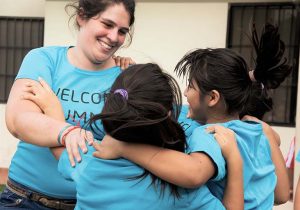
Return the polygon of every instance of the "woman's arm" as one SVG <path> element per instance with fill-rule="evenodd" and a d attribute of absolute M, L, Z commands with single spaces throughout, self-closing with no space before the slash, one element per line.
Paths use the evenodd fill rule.
<path fill-rule="evenodd" d="M 180 152 L 172 150 L 149 145 L 127 143 L 116 140 L 110 136 L 106 135 L 100 144 L 94 142 L 94 146 L 97 151 L 94 154 L 95 157 L 109 159 L 113 159 L 122 157 L 132 161 L 164 180 L 179 186 L 187 188 L 195 188 L 207 182 L 215 173 L 215 168 L 211 159 L 205 153 L 191 153 L 190 155 Z"/>
<path fill-rule="evenodd" d="M 22 95 L 27 86 L 25 85 L 29 83 L 39 84 L 36 81 L 27 79 L 17 79 L 14 83 L 11 90 L 7 104 L 6 109 L 6 122 L 8 130 L 17 138 L 21 139 L 26 142 L 40 146 L 48 147 L 52 147 L 59 146 L 57 140 L 57 136 L 60 131 L 63 127 L 68 124 L 63 121 L 57 120 L 47 116 L 43 114 L 41 109 L 33 102 L 28 100 L 25 100 Z"/>
<path fill-rule="evenodd" d="M 23 88 L 22 98 L 29 101 L 33 102 L 42 110 L 45 115 L 62 122 L 65 122 L 63 110 L 61 106 L 60 102 L 50 87 L 43 79 L 39 78 L 39 83 L 34 83 L 30 82 L 26 83 L 24 90 Z M 61 143 L 63 137 L 64 139 L 71 165 L 74 166 L 75 164 L 74 157 L 76 158 L 77 162 L 81 162 L 81 157 L 77 147 L 80 146 L 83 152 L 86 152 L 87 150 L 85 142 L 85 138 L 92 142 L 94 136 L 88 131 L 82 130 L 74 126 L 67 124 L 67 129 L 62 128 L 59 133 L 59 134 L 56 138 L 57 142 L 59 137 Z M 51 150 L 54 156 L 58 159 L 63 151 L 64 147 L 52 147 Z"/>

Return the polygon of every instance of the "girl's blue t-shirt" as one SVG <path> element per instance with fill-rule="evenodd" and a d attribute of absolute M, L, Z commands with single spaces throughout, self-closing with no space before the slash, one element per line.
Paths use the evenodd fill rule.
<path fill-rule="evenodd" d="M 243 160 L 244 203 L 244 209 L 247 210 L 253 209 L 260 210 L 265 210 L 272 209 L 274 204 L 274 192 L 277 182 L 277 177 L 275 173 L 275 167 L 272 161 L 270 145 L 268 140 L 263 131 L 262 125 L 256 122 L 246 121 L 235 120 L 220 124 L 234 131 L 236 135 L 237 144 Z M 218 181 L 214 180 L 209 181 L 207 185 L 212 193 L 221 200 L 223 197 L 226 184 L 227 176 Z M 204 128 L 210 125 L 205 125 Z M 214 153 L 210 154 L 214 156 Z"/>
<path fill-rule="evenodd" d="M 76 182 L 77 198 L 76 210 L 90 210 L 94 209 L 117 210 L 130 210 L 134 209 L 151 210 L 225 210 L 220 200 L 213 196 L 207 187 L 204 185 L 198 188 L 191 190 L 180 188 L 178 190 L 181 197 L 177 198 L 170 194 L 170 190 L 168 186 L 162 194 L 160 185 L 151 185 L 152 180 L 149 175 L 142 179 L 134 179 L 143 173 L 143 169 L 137 165 L 125 159 L 107 160 L 99 159 L 92 156 L 93 147 L 90 147 L 87 154 L 82 154 L 82 162 L 78 164 L 73 169 L 70 165 L 66 151 L 62 155 L 59 161 L 58 169 L 65 178 Z"/>

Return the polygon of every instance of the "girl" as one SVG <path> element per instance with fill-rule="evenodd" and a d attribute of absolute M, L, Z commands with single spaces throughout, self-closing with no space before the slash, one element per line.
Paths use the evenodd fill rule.
<path fill-rule="evenodd" d="M 58 169 L 66 179 L 70 179 L 76 182 L 77 198 L 76 209 L 110 209 L 114 210 L 135 209 L 153 210 L 184 209 L 225 209 L 221 202 L 213 196 L 205 185 L 192 190 L 183 189 L 159 179 L 154 175 L 142 169 L 133 163 L 124 159 L 110 160 L 99 159 L 92 156 L 93 148 L 89 148 L 88 154 L 82 155 L 83 161 L 74 168 L 69 165 L 67 153 L 57 149 L 51 149 L 56 158 L 60 157 Z M 152 145 L 161 148 L 166 148 L 183 153 L 186 146 L 184 131 L 177 122 L 181 101 L 181 95 L 178 85 L 172 77 L 164 72 L 156 64 L 143 64 L 131 66 L 116 79 L 107 97 L 102 112 L 91 118 L 89 125 L 96 123 L 98 120 L 102 120 L 104 129 L 107 134 L 124 142 Z M 227 209 L 242 209 L 243 205 L 242 180 L 242 162 L 234 136 L 230 130 L 220 127 L 215 127 L 217 140 L 221 146 L 222 152 L 228 163 L 228 190 L 224 198 L 225 200 L 229 194 L 232 202 L 235 206 Z M 60 120 L 64 120 L 62 112 L 58 106 L 59 102 L 46 83 L 41 79 L 41 86 L 34 84 L 29 84 L 23 97 L 34 102 L 45 111 L 45 114 Z M 197 151 L 197 143 L 188 149 Z M 65 133 L 60 140 L 64 145 Z M 239 202 L 235 202 L 235 197 L 240 197 Z M 95 141 L 94 146 L 100 146 Z M 217 155 L 219 150 L 216 150 Z"/>
<path fill-rule="evenodd" d="M 86 127 L 87 132 L 81 132 L 77 125 L 84 125 L 94 113 L 99 113 L 104 103 L 103 99 L 104 95 L 110 88 L 112 84 L 122 70 L 115 66 L 115 62 L 112 56 L 125 42 L 125 38 L 129 35 L 134 22 L 135 0 L 80 0 L 73 5 L 68 5 L 76 10 L 75 16 L 78 28 L 77 45 L 64 47 L 44 47 L 32 50 L 25 57 L 11 91 L 6 108 L 6 123 L 9 130 L 13 135 L 21 140 L 10 166 L 7 187 L 1 195 L 0 202 L 1 207 L 9 207 L 31 209 L 72 209 L 75 205 L 76 192 L 74 182 L 66 181 L 57 171 L 57 162 L 53 157 L 48 148 L 62 145 L 57 141 L 59 134 L 68 133 L 65 137 L 65 142 L 72 164 L 75 165 L 73 154 L 77 161 L 81 160 L 78 150 L 78 145 L 86 152 L 85 138 L 91 144 L 93 140 L 92 132 L 97 126 Z M 21 98 L 22 92 L 27 83 L 36 83 L 39 77 L 44 77 L 60 100 L 64 111 L 66 122 L 53 119 L 45 115 L 41 109 L 35 103 Z M 100 140 L 104 136 L 95 136 Z"/>
<path fill-rule="evenodd" d="M 284 43 L 280 40 L 277 27 L 267 24 L 259 43 L 254 43 L 257 50 L 257 65 L 253 71 L 249 71 L 245 61 L 240 55 L 229 49 L 199 49 L 192 52 L 183 57 L 176 67 L 176 71 L 179 76 L 187 76 L 189 85 L 185 91 L 185 95 L 190 106 L 190 117 L 205 124 L 220 124 L 233 130 L 236 134 L 238 145 L 243 159 L 244 181 L 244 193 L 245 209 L 272 209 L 274 203 L 282 203 L 288 201 L 288 180 L 284 162 L 273 132 L 269 126 L 251 121 L 240 121 L 239 114 L 246 111 L 248 102 L 255 103 L 254 99 L 262 98 L 266 88 L 276 88 L 290 72 L 291 68 L 283 61 Z M 190 146 L 197 143 L 200 148 L 209 148 L 196 156 L 193 154 L 185 156 L 174 151 L 166 150 L 162 151 L 154 147 L 124 143 L 110 138 L 105 138 L 101 145 L 97 147 L 96 156 L 101 158 L 124 157 L 142 166 L 156 175 L 174 184 L 185 187 L 196 187 L 210 180 L 208 185 L 212 193 L 222 200 L 225 190 L 225 184 L 229 177 L 218 179 L 219 163 L 215 153 L 209 147 L 210 142 L 204 142 L 208 135 L 204 132 L 205 126 L 195 129 L 188 141 Z"/>

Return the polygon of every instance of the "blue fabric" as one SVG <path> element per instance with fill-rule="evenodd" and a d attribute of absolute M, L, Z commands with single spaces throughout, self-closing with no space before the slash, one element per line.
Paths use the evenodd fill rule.
<path fill-rule="evenodd" d="M 205 130 L 205 126 L 201 126 L 193 130 L 192 134 L 188 140 L 188 145 L 186 153 L 191 154 L 189 153 L 200 152 L 205 153 L 206 155 L 210 157 L 213 162 L 214 162 L 216 171 L 215 176 L 211 180 L 218 181 L 222 179 L 223 179 L 226 174 L 225 163 L 220 147 L 216 140 L 214 138 L 212 134 L 208 134 Z"/>
<path fill-rule="evenodd" d="M 109 89 L 121 71 L 119 67 L 114 67 L 109 69 L 98 71 L 90 71 L 79 69 L 73 66 L 68 62 L 67 55 L 68 47 L 45 47 L 31 50 L 24 59 L 16 79 L 27 78 L 35 80 L 41 77 L 47 81 L 60 100 L 65 114 L 66 121 L 73 124 L 79 123 L 82 125 L 87 122 L 91 115 L 101 112 L 103 105 L 103 96 Z M 19 183 L 33 190 L 52 197 L 67 199 L 74 199 L 76 195 L 75 187 L 74 183 L 66 180 L 57 172 L 57 167 L 58 161 L 54 158 L 49 149 L 26 143 L 21 140 L 19 144 L 16 152 L 12 160 L 9 170 L 9 177 Z M 95 132 L 95 138 L 102 139 L 104 133 L 100 132 Z M 87 129 L 95 131 L 95 126 Z M 102 124 L 97 124 L 97 127 L 102 128 Z"/>
<path fill-rule="evenodd" d="M 222 125 L 229 128 L 235 132 L 238 145 L 243 161 L 243 172 L 245 209 L 268 210 L 273 208 L 274 200 L 274 192 L 277 181 L 275 170 L 271 157 L 271 152 L 269 142 L 263 132 L 261 124 L 249 121 L 245 122 L 236 120 L 221 124 Z M 219 181 L 209 181 L 207 184 L 212 193 L 221 200 L 223 197 L 224 190 L 226 185 L 226 177 Z"/>
<path fill-rule="evenodd" d="M 184 129 L 185 133 L 187 139 L 191 136 L 194 129 L 202 125 L 199 123 L 189 118 L 187 118 L 187 115 L 189 110 L 188 105 L 182 105 L 180 114 L 178 120 L 178 121 Z"/>
<path fill-rule="evenodd" d="M 127 180 L 143 173 L 143 169 L 131 162 L 125 159 L 109 160 L 104 160 L 92 157 L 93 148 L 91 146 L 87 154 L 82 155 L 83 160 L 73 168 L 70 166 L 66 150 L 62 155 L 59 161 L 58 169 L 66 179 L 71 179 L 76 183 L 77 197 L 77 204 L 75 209 L 80 210 L 100 209 L 111 210 L 130 210 L 134 209 L 151 210 L 173 210 L 177 209 L 188 210 L 214 210 L 225 209 L 219 200 L 212 195 L 206 186 L 201 187 L 193 190 L 187 190 L 180 188 L 179 191 L 182 197 L 179 200 L 170 195 L 169 187 L 164 194 L 160 194 L 160 185 L 155 188 L 151 183 L 151 177 L 148 176 L 143 179 L 139 179 Z"/>
<path fill-rule="evenodd" d="M 299 162 L 300 162 L 300 152 L 299 150 L 296 157 L 296 161 Z"/>

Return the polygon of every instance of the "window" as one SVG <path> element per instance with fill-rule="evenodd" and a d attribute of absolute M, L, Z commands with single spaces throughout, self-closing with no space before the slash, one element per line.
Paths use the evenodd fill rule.
<path fill-rule="evenodd" d="M 248 36 L 249 32 L 249 26 L 252 21 L 255 22 L 258 32 L 260 32 L 264 24 L 267 22 L 275 24 L 279 27 L 279 31 L 281 38 L 285 43 L 286 46 L 285 55 L 288 59 L 288 62 L 293 66 L 293 70 L 291 74 L 281 85 L 281 86 L 272 92 L 273 104 L 273 110 L 265 115 L 264 120 L 274 125 L 295 126 L 297 93 L 298 75 L 299 49 L 300 25 L 300 11 L 299 6 L 294 3 L 248 3 L 246 4 L 230 4 L 230 7 L 228 19 L 227 40 L 227 47 L 233 49 L 242 54 L 252 69 L 254 66 L 254 62 L 253 58 L 255 54 Z"/>
<path fill-rule="evenodd" d="M 10 90 L 20 66 L 23 59 L 27 52 L 34 48 L 40 47 L 43 45 L 44 27 L 44 18 L 30 18 L 8 17 L 0 17 L 0 103 L 6 103 L 7 101 Z"/>

